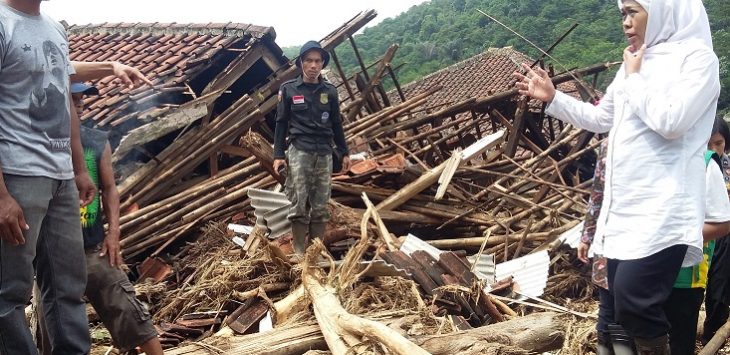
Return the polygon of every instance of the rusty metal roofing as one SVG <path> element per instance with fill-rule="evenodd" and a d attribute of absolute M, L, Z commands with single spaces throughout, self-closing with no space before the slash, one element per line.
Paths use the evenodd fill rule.
<path fill-rule="evenodd" d="M 502 280 L 508 277 L 512 276 L 517 291 L 522 294 L 532 297 L 538 297 L 542 295 L 547 284 L 548 275 L 550 263 L 550 259 L 547 251 L 542 251 L 537 253 L 531 254 L 505 262 L 496 265 L 496 280 Z"/>
<path fill-rule="evenodd" d="M 269 232 L 268 237 L 274 239 L 291 231 L 291 224 L 287 217 L 288 211 L 291 204 L 283 193 L 265 190 L 250 188 L 248 191 L 248 195 L 251 200 L 251 205 L 254 209 L 254 214 L 256 217 L 256 225 L 262 228 L 266 228 Z"/>

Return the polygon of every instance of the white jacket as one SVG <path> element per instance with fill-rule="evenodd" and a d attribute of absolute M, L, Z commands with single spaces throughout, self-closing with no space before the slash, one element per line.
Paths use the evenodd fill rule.
<path fill-rule="evenodd" d="M 604 197 L 592 251 L 613 259 L 627 260 L 646 257 L 673 245 L 682 244 L 689 246 L 683 266 L 694 265 L 702 259 L 702 228 L 705 211 L 705 167 L 703 157 L 713 124 L 720 89 L 718 60 L 709 41 L 709 23 L 701 0 L 640 0 L 641 4 L 648 10 L 647 47 L 640 72 L 626 77 L 622 66 L 598 106 L 580 102 L 558 91 L 546 111 L 550 115 L 587 130 L 599 133 L 609 132 Z"/>

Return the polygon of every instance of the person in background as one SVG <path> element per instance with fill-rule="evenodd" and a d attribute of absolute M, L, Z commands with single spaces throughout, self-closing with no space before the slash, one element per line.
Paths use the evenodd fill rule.
<path fill-rule="evenodd" d="M 623 29 L 629 44 L 623 52 L 624 62 L 598 106 L 581 102 L 556 90 L 547 72 L 541 69 L 533 70 L 524 64 L 526 75 L 515 73 L 519 93 L 547 103 L 546 113 L 580 128 L 599 133 L 608 133 L 604 202 L 596 226 L 596 237 L 591 246 L 594 253 L 594 270 L 605 270 L 606 289 L 600 293 L 598 332 L 608 332 L 608 324 L 617 324 L 625 330 L 627 338 L 641 355 L 669 354 L 669 324 L 663 306 L 671 292 L 680 267 L 697 265 L 703 258 L 701 231 L 704 222 L 705 196 L 705 165 L 703 157 L 714 120 L 720 90 L 718 57 L 714 54 L 708 17 L 701 0 L 617 0 L 623 19 Z"/>
<path fill-rule="evenodd" d="M 162 355 L 163 351 L 150 315 L 145 306 L 136 298 L 133 286 L 121 268 L 123 262 L 119 244 L 119 196 L 115 182 L 112 161 L 111 147 L 105 132 L 81 126 L 80 134 L 87 169 L 98 191 L 91 203 L 81 208 L 80 214 L 86 258 L 88 280 L 85 295 L 110 333 L 113 343 L 124 354 L 132 351 L 139 346 L 144 353 L 150 355 Z M 70 88 L 75 110 L 80 117 L 84 107 L 82 98 L 86 95 L 99 95 L 98 88 L 81 83 L 73 83 Z M 41 316 L 40 322 L 43 339 L 43 354 L 51 354 L 46 330 Z M 104 220 L 109 227 L 104 231 Z"/>
<path fill-rule="evenodd" d="M 704 344 L 710 341 L 720 327 L 727 322 L 730 311 L 730 238 L 721 238 L 716 241 L 713 258 L 710 265 L 705 298 L 705 309 L 706 315 L 700 340 Z M 730 159 L 726 153 L 726 147 L 730 147 L 730 130 L 727 123 L 722 117 L 717 116 L 708 148 L 720 155 L 727 192 L 730 194 Z"/>
<path fill-rule="evenodd" d="M 301 75 L 296 79 L 283 83 L 279 89 L 275 133 L 273 170 L 278 172 L 287 166 L 286 187 L 287 196 L 292 204 L 288 217 L 292 224 L 293 244 L 296 253 L 301 255 L 305 251 L 308 238 L 323 238 L 330 215 L 327 206 L 331 192 L 332 157 L 334 148 L 343 156 L 342 171 L 348 171 L 350 162 L 340 114 L 338 94 L 336 88 L 321 76 L 321 71 L 329 63 L 329 54 L 315 41 L 309 41 L 302 46 L 296 64 L 301 70 Z M 289 140 L 288 151 L 285 156 L 287 136 Z"/>
<path fill-rule="evenodd" d="M 706 177 L 706 197 L 705 220 L 702 233 L 704 242 L 704 258 L 700 264 L 690 267 L 685 267 L 681 269 L 669 298 L 664 305 L 664 309 L 671 327 L 669 335 L 670 341 L 671 354 L 678 355 L 686 354 L 690 355 L 694 354 L 697 335 L 697 326 L 700 308 L 705 295 L 705 288 L 708 283 L 708 269 L 718 261 L 713 255 L 717 242 L 723 241 L 730 232 L 730 203 L 723 174 L 720 168 L 721 162 L 720 156 L 713 148 L 723 152 L 724 148 L 724 138 L 720 132 L 724 129 L 727 133 L 727 125 L 719 116 L 715 121 L 705 157 L 707 166 Z M 723 142 L 718 143 L 718 134 Z"/>

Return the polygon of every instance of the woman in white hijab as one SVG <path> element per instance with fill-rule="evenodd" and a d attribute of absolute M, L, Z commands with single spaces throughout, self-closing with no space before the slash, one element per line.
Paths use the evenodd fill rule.
<path fill-rule="evenodd" d="M 549 103 L 546 112 L 577 127 L 599 133 L 609 132 L 604 198 L 591 251 L 595 254 L 594 262 L 608 269 L 608 290 L 601 290 L 598 330 L 606 338 L 610 328 L 619 330 L 611 333 L 617 355 L 634 353 L 625 346 L 633 337 L 639 354 L 668 354 L 667 335 L 669 327 L 662 305 L 670 293 L 680 267 L 697 264 L 702 258 L 702 228 L 704 212 L 705 173 L 703 155 L 712 127 L 720 89 L 718 60 L 713 51 L 708 18 L 701 0 L 617 0 L 623 16 L 623 28 L 629 43 L 623 54 L 624 63 L 598 106 L 580 102 L 556 90 L 543 69 L 531 70 L 525 64 L 526 76 L 515 72 L 519 93 Z M 579 247 L 579 256 L 587 255 L 588 244 Z"/>

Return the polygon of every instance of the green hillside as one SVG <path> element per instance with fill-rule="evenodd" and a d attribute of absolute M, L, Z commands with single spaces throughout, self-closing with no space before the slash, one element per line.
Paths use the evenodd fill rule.
<path fill-rule="evenodd" d="M 540 53 L 524 41 L 478 12 L 479 9 L 495 17 L 529 39 L 542 48 L 547 48 L 576 23 L 580 24 L 553 52 L 553 56 L 569 68 L 582 67 L 606 61 L 620 61 L 622 49 L 626 46 L 621 29 L 621 18 L 615 0 L 434 0 L 415 6 L 396 18 L 387 19 L 354 37 L 366 63 L 370 63 L 384 54 L 389 45 L 396 43 L 401 44 L 394 61 L 394 67 L 406 62 L 398 74 L 400 81 L 404 84 L 481 52 L 490 47 L 511 46 L 535 58 Z M 721 59 L 721 77 L 724 89 L 721 98 L 720 107 L 726 110 L 730 107 L 730 28 L 730 2 L 726 0 L 705 0 L 713 28 L 716 52 Z M 336 52 L 348 74 L 354 72 L 358 67 L 350 46 L 342 44 Z M 285 54 L 296 54 L 299 48 L 285 48 Z M 603 84 L 607 83 L 611 77 L 604 77 Z M 556 70 L 561 72 L 560 66 L 556 65 Z"/>

